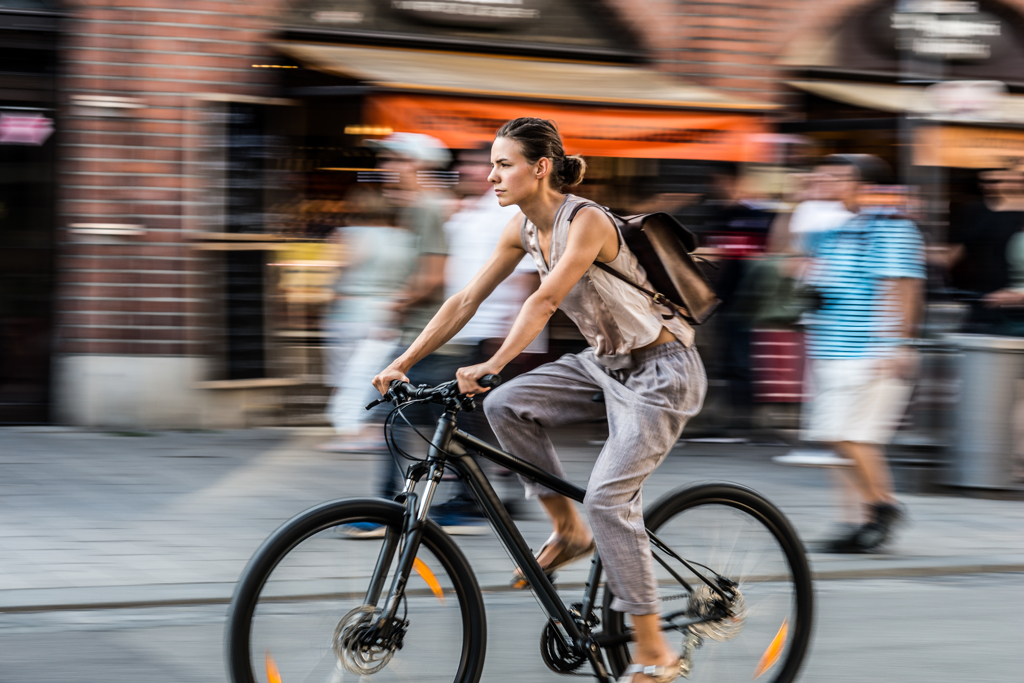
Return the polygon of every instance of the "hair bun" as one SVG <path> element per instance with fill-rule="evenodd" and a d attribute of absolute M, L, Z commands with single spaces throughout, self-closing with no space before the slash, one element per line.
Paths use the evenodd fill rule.
<path fill-rule="evenodd" d="M 574 186 L 579 184 L 583 181 L 587 166 L 585 161 L 580 155 L 567 155 L 562 158 L 557 178 L 563 186 Z"/>
<path fill-rule="evenodd" d="M 552 167 L 549 177 L 552 187 L 558 190 L 577 185 L 582 182 L 586 168 L 586 162 L 578 155 L 565 155 L 562 140 L 556 125 L 553 121 L 530 117 L 521 117 L 507 122 L 496 131 L 496 138 L 504 138 L 512 140 L 518 144 L 523 155 L 530 164 L 535 164 L 542 158 L 551 159 Z"/>

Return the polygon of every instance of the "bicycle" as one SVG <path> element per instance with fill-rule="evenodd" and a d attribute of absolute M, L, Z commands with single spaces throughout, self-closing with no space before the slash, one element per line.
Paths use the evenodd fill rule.
<path fill-rule="evenodd" d="M 473 456 L 473 452 L 581 503 L 586 491 L 456 428 L 458 413 L 475 408 L 473 398 L 458 393 L 456 382 L 418 387 L 396 381 L 379 401 L 396 405 L 384 429 L 393 453 L 402 453 L 394 439 L 394 424 L 406 405 L 430 402 L 444 406 L 426 456 L 408 466 L 404 491 L 392 501 L 371 498 L 338 500 L 317 505 L 285 523 L 261 545 L 242 574 L 228 614 L 226 646 L 229 672 L 234 683 L 296 683 L 356 680 L 478 682 L 483 669 L 487 633 L 482 591 L 462 550 L 426 514 L 446 468 L 463 478 L 509 554 L 521 569 L 549 620 L 541 635 L 541 657 L 549 669 L 572 674 L 587 664 L 600 682 L 611 683 L 629 666 L 631 633 L 623 614 L 611 609 L 612 592 L 601 584 L 601 560 L 595 552 L 581 601 L 567 606 L 537 561 Z M 792 682 L 805 656 L 811 632 L 813 593 L 810 572 L 802 544 L 782 512 L 752 489 L 732 483 L 705 483 L 681 488 L 664 495 L 645 514 L 663 605 L 662 628 L 682 635 L 681 650 L 691 680 L 726 683 L 759 679 L 780 683 Z M 334 531 L 340 524 L 374 523 L 379 539 L 348 540 Z M 495 386 L 501 379 L 490 375 L 480 381 Z"/>

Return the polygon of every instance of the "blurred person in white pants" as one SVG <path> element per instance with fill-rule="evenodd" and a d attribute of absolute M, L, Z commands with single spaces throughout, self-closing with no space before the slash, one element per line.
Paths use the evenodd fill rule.
<path fill-rule="evenodd" d="M 418 262 L 414 233 L 397 224 L 394 208 L 383 196 L 379 187 L 358 184 L 346 197 L 348 226 L 337 229 L 333 238 L 342 246 L 344 263 L 333 285 L 335 297 L 324 318 L 324 326 L 328 339 L 325 355 L 325 383 L 333 388 L 326 412 L 338 437 L 317 447 L 321 450 L 340 452 L 380 451 L 384 448 L 379 425 L 367 424 L 382 421 L 385 412 L 366 413 L 365 406 L 372 398 L 372 387 L 367 387 L 376 366 L 395 351 L 398 343 L 399 319 L 393 310 L 417 270 Z"/>
<path fill-rule="evenodd" d="M 891 473 L 881 447 L 891 439 L 908 403 L 918 358 L 913 342 L 921 296 L 921 282 L 925 276 L 923 239 L 913 223 L 891 210 L 862 205 L 866 185 L 880 183 L 888 171 L 883 161 L 869 155 L 843 154 L 828 156 L 822 165 L 829 173 L 846 208 L 856 215 L 841 227 L 825 234 L 817 243 L 806 281 L 818 291 L 822 303 L 807 322 L 807 345 L 815 386 L 803 437 L 807 440 L 827 443 L 853 463 L 851 482 L 859 495 L 865 514 L 861 522 L 826 542 L 821 550 L 840 553 L 875 552 L 890 540 L 894 526 L 904 515 L 894 495 Z"/>
<path fill-rule="evenodd" d="M 460 292 L 487 261 L 494 250 L 506 225 L 520 211 L 514 206 L 501 206 L 487 177 L 490 172 L 490 143 L 478 149 L 462 150 L 455 166 L 459 180 L 455 190 L 461 197 L 458 210 L 444 225 L 450 251 L 445 270 L 445 299 Z M 480 304 L 474 317 L 446 344 L 438 352 L 452 357 L 457 368 L 483 362 L 501 346 L 524 302 L 539 284 L 536 266 L 531 258 L 525 256 L 511 277 L 498 285 L 488 298 Z M 431 515 L 448 533 L 470 534 L 485 530 L 486 520 L 461 483 L 458 492 L 447 502 L 432 507 Z M 478 406 L 478 411 L 462 415 L 463 426 L 472 434 L 498 445 L 483 414 L 482 405 Z M 524 356 L 547 353 L 546 334 L 542 332 L 524 351 Z M 506 381 L 518 373 L 511 363 L 502 374 Z M 520 496 L 506 496 L 506 507 L 513 507 Z M 487 399 L 486 393 L 475 398 L 479 405 Z"/>

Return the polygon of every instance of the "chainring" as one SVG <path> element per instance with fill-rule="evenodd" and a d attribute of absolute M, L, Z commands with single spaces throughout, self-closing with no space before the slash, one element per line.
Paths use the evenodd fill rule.
<path fill-rule="evenodd" d="M 554 622 L 549 621 L 542 632 L 540 642 L 541 655 L 546 666 L 551 670 L 560 674 L 568 674 L 574 672 L 586 661 L 584 657 L 576 652 Z"/>

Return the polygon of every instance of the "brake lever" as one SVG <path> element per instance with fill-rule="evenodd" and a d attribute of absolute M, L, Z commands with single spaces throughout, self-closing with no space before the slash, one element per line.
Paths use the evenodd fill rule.
<path fill-rule="evenodd" d="M 389 403 L 397 399 L 394 393 L 394 387 L 402 380 L 393 380 L 387 391 L 379 398 L 374 400 L 366 406 L 366 410 L 371 410 L 377 406 L 385 403 Z"/>
<path fill-rule="evenodd" d="M 390 389 L 379 398 L 374 400 L 366 406 L 366 410 L 371 410 L 377 406 L 385 403 L 389 403 L 396 399 L 391 389 Z"/>

